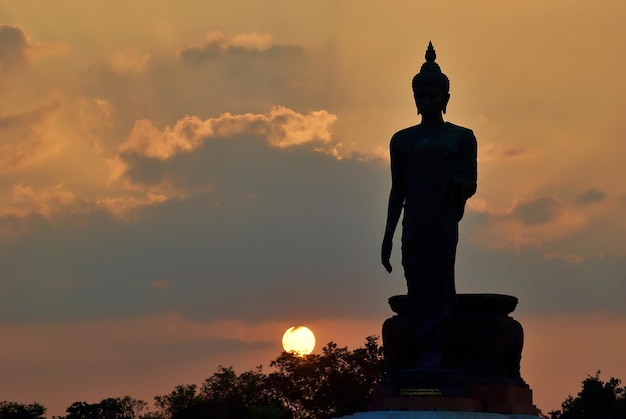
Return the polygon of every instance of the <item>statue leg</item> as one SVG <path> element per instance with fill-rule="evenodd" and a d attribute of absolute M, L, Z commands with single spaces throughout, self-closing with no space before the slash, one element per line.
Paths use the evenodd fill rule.
<path fill-rule="evenodd" d="M 408 291 L 407 296 L 407 315 L 416 337 L 420 342 L 423 349 L 416 363 L 416 367 L 429 368 L 441 368 L 443 343 L 449 334 L 451 313 L 456 297 L 454 282 L 454 265 L 457 241 L 457 237 L 455 233 L 452 237 L 423 235 L 414 238 L 408 246 L 404 243 L 402 248 L 403 262 Z"/>

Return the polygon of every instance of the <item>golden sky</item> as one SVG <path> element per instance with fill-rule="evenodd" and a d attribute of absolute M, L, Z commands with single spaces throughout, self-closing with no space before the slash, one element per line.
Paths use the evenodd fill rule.
<path fill-rule="evenodd" d="M 389 185 L 387 144 L 394 131 L 418 123 L 409 83 L 421 64 L 428 41 L 433 41 L 441 68 L 451 80 L 451 96 L 446 120 L 473 129 L 479 144 L 479 186 L 462 222 L 457 265 L 457 291 L 511 294 L 521 300 L 515 315 L 527 332 L 522 372 L 543 412 L 556 409 L 589 373 L 626 379 L 622 356 L 626 343 L 626 312 L 622 300 L 626 292 L 626 184 L 623 180 L 625 123 L 622 114 L 626 95 L 623 17 L 626 5 L 616 0 L 594 4 L 572 0 L 505 2 L 488 0 L 443 2 L 330 0 L 312 2 L 256 1 L 131 1 L 0 1 L 0 330 L 6 345 L 0 346 L 0 395 L 7 400 L 44 403 L 52 414 L 60 414 L 74 401 L 129 395 L 148 401 L 182 383 L 199 383 L 223 363 L 239 371 L 268 362 L 280 353 L 280 338 L 287 327 L 304 323 L 316 332 L 319 345 L 331 340 L 354 348 L 379 331 L 383 320 L 391 314 L 385 299 L 405 290 L 400 268 L 389 277 L 378 262 Z"/>

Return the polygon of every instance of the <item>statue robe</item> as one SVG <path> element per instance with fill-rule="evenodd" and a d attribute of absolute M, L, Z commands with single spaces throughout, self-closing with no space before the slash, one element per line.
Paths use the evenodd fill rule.
<path fill-rule="evenodd" d="M 399 131 L 392 137 L 390 148 L 393 190 L 403 195 L 402 263 L 408 288 L 408 315 L 418 337 L 426 337 L 438 332 L 438 326 L 444 324 L 450 316 L 456 297 L 454 277 L 454 267 L 458 233 L 458 223 L 463 215 L 466 200 L 475 193 L 477 178 L 477 143 L 472 131 L 446 122 L 434 136 L 419 125 Z"/>

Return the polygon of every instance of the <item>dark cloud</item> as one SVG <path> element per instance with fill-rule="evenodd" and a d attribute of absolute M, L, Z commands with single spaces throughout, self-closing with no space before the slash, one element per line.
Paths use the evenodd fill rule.
<path fill-rule="evenodd" d="M 535 199 L 519 202 L 512 211 L 512 216 L 520 220 L 525 225 L 534 225 L 546 223 L 555 220 L 561 213 L 565 205 L 552 197 L 540 197 Z"/>
<path fill-rule="evenodd" d="M 145 158 L 133 162 L 135 172 L 130 174 L 138 182 L 152 182 L 158 177 L 171 176 L 190 189 L 198 191 L 209 183 L 215 186 L 211 192 L 197 192 L 182 200 L 174 200 L 144 210 L 133 222 L 121 223 L 99 212 L 83 216 L 79 227 L 69 218 L 50 224 L 40 217 L 36 234 L 5 245 L 0 251 L 6 271 L 12 273 L 10 291 L 2 294 L 2 319 L 35 318 L 73 318 L 78 312 L 83 317 L 117 316 L 175 309 L 199 319 L 238 318 L 252 321 L 284 318 L 288 314 L 297 313 L 306 318 L 325 318 L 329 316 L 373 315 L 367 295 L 383 295 L 387 283 L 378 263 L 379 228 L 372 221 L 384 222 L 388 177 L 385 165 L 342 160 L 304 149 L 273 149 L 254 137 L 240 137 L 222 141 L 212 141 L 193 153 L 179 155 L 164 162 Z M 167 281 L 169 285 L 164 291 L 151 286 L 156 281 Z M 386 311 L 383 297 L 379 306 Z M 14 255 L 28 255 L 27 260 Z"/>
<path fill-rule="evenodd" d="M 250 60 L 251 71 L 255 70 L 254 64 L 259 64 L 263 61 L 269 60 L 274 61 L 304 57 L 304 51 L 301 47 L 293 45 L 273 45 L 264 50 L 240 47 L 236 46 L 222 47 L 215 43 L 209 43 L 201 46 L 189 47 L 181 50 L 180 55 L 182 61 L 189 64 L 199 65 L 205 62 L 221 58 L 233 60 L 232 66 L 243 65 L 242 60 Z M 242 66 L 240 70 L 245 70 Z"/>
<path fill-rule="evenodd" d="M 509 158 L 517 157 L 529 154 L 529 150 L 523 148 L 517 147 L 513 147 L 511 148 L 507 148 L 503 150 L 502 149 L 501 155 L 502 157 Z"/>
<path fill-rule="evenodd" d="M 61 100 L 57 99 L 53 99 L 25 111 L 7 114 L 0 114 L 0 173 L 12 171 L 19 169 L 28 161 L 44 151 L 46 146 L 46 136 L 42 126 L 48 117 L 59 110 L 62 105 Z"/>
<path fill-rule="evenodd" d="M 214 103 L 221 102 L 221 111 L 228 110 L 240 113 L 261 110 L 256 104 L 262 99 L 265 107 L 278 104 L 293 108 L 311 108 L 311 99 L 315 99 L 320 95 L 315 89 L 320 75 L 314 73 L 311 58 L 302 47 L 291 45 L 273 45 L 261 50 L 234 46 L 222 48 L 210 44 L 204 46 L 185 49 L 180 54 L 181 62 L 186 64 L 182 70 L 192 78 L 203 91 L 207 100 Z M 248 109 L 239 108 L 243 103 Z"/>
<path fill-rule="evenodd" d="M 25 111 L 7 114 L 0 114 L 0 131 L 17 128 L 21 131 L 26 126 L 33 123 L 38 123 L 60 107 L 61 101 L 57 99 L 53 99 Z"/>
<path fill-rule="evenodd" d="M 302 147 L 280 149 L 268 146 L 265 140 L 251 134 L 209 141 L 190 153 L 180 153 L 164 161 L 134 154 L 129 175 L 137 185 L 156 184 L 167 178 L 189 192 L 187 197 L 145 207 L 130 221 L 119 221 L 103 211 L 80 214 L 68 214 L 51 221 L 38 215 L 31 215 L 32 235 L 0 241 L 0 263 L 3 267 L 3 292 L 0 298 L 0 317 L 5 321 L 95 318 L 177 311 L 190 318 L 208 321 L 225 318 L 254 322 L 296 317 L 311 320 L 327 318 L 384 318 L 390 314 L 385 299 L 405 290 L 399 258 L 399 242 L 394 253 L 394 273 L 388 276 L 379 264 L 379 248 L 389 185 L 388 167 L 380 161 L 360 162 L 349 159 L 342 160 Z M 626 271 L 626 259 L 615 257 L 579 259 L 563 256 L 547 257 L 541 249 L 528 247 L 515 254 L 502 249 L 487 249 L 462 240 L 459 246 L 457 276 L 458 292 L 497 292 L 520 297 L 520 309 L 527 313 L 549 313 L 585 310 L 624 313 L 620 297 L 626 290 L 622 272 Z M 513 214 L 528 224 L 547 222 L 558 215 L 561 203 L 551 198 L 541 198 L 518 205 Z M 462 233 L 480 220 L 468 216 L 462 223 Z M 168 284 L 156 289 L 154 283 Z M 594 279 L 602 276 L 602 286 Z"/>
<path fill-rule="evenodd" d="M 216 58 L 224 54 L 223 52 L 218 46 L 209 44 L 210 45 L 199 46 L 184 48 L 180 53 L 181 60 L 187 63 L 192 64 L 201 64 L 203 61 Z"/>
<path fill-rule="evenodd" d="M 89 97 L 108 100 L 116 116 L 116 136 L 109 141 L 117 143 L 130 131 L 135 120 L 146 118 L 153 120 L 158 125 L 167 125 L 187 115 L 196 115 L 202 118 L 218 115 L 226 112 L 234 114 L 263 113 L 278 105 L 294 109 L 310 110 L 325 108 L 326 95 L 320 88 L 321 75 L 316 73 L 316 66 L 310 53 L 298 46 L 271 46 L 264 50 L 257 50 L 238 47 L 217 51 L 218 59 L 202 59 L 187 61 L 188 54 L 177 56 L 160 53 L 153 53 L 150 60 L 146 63 L 141 76 L 116 72 L 106 63 L 95 64 L 86 70 L 80 79 L 80 93 Z"/>
<path fill-rule="evenodd" d="M 600 202 L 606 199 L 607 196 L 606 193 L 598 189 L 592 188 L 578 194 L 575 198 L 576 203 L 584 204 Z"/>
<path fill-rule="evenodd" d="M 519 147 L 510 147 L 496 146 L 490 145 L 492 146 L 487 146 L 483 152 L 489 157 L 506 159 L 509 158 L 515 158 L 525 156 L 530 154 L 530 150 L 525 148 Z"/>
<path fill-rule="evenodd" d="M 526 247 L 515 253 L 504 249 L 489 249 L 461 242 L 457 259 L 457 266 L 466 268 L 462 270 L 457 269 L 457 292 L 492 292 L 513 295 L 519 298 L 518 312 L 526 314 L 585 313 L 600 312 L 624 316 L 623 296 L 626 291 L 626 256 L 596 256 L 585 258 L 549 255 L 537 247 Z"/>
<path fill-rule="evenodd" d="M 0 72 L 11 70 L 17 67 L 24 65 L 28 62 L 28 55 L 29 43 L 25 32 L 21 27 L 12 25 L 0 24 Z"/>

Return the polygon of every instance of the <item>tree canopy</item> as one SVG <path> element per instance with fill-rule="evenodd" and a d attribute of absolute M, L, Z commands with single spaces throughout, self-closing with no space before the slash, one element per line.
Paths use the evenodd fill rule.
<path fill-rule="evenodd" d="M 238 374 L 230 367 L 221 366 L 199 386 L 192 384 L 177 385 L 169 394 L 155 396 L 154 401 L 155 410 L 149 410 L 146 402 L 128 396 L 105 399 L 97 403 L 78 401 L 67 407 L 65 416 L 57 416 L 52 419 L 203 419 L 207 418 L 230 419 L 325 419 L 365 410 L 367 402 L 383 372 L 383 353 L 377 337 L 367 337 L 364 346 L 351 351 L 330 341 L 322 350 L 321 354 L 302 356 L 284 352 L 270 363 L 271 372 L 267 375 L 261 367 Z M 0 419 L 44 419 L 45 408 L 38 404 L 26 405 L 13 402 L 0 402 Z"/>
<path fill-rule="evenodd" d="M 269 374 L 263 373 L 262 367 L 237 375 L 232 368 L 219 367 L 218 371 L 205 380 L 200 389 L 193 385 L 178 386 L 171 394 L 155 397 L 160 417 L 167 419 L 191 419 L 208 417 L 266 419 L 274 418 L 291 419 L 322 419 L 345 415 L 365 410 L 367 402 L 384 370 L 382 348 L 375 337 L 368 337 L 364 347 L 352 351 L 331 342 L 322 349 L 322 353 L 303 357 L 284 352 L 269 364 L 275 370 Z"/>
<path fill-rule="evenodd" d="M 15 402 L 0 401 L 0 419 L 45 419 L 44 415 L 46 410 L 45 407 L 37 403 L 27 404 L 23 404 Z"/>
<path fill-rule="evenodd" d="M 104 399 L 97 403 L 78 401 L 67 407 L 65 416 L 56 416 L 51 419 L 198 419 L 202 418 L 235 419 L 326 419 L 343 416 L 365 410 L 369 399 L 384 371 L 383 353 L 377 337 L 369 336 L 364 346 L 351 351 L 332 342 L 328 343 L 320 353 L 303 357 L 284 352 L 270 363 L 271 373 L 265 373 L 260 365 L 256 369 L 237 374 L 233 368 L 221 366 L 199 386 L 195 384 L 178 385 L 168 394 L 154 397 L 154 410 L 150 410 L 146 402 L 129 396 Z M 568 396 L 562 404 L 561 409 L 548 413 L 548 419 L 626 419 L 626 389 L 616 377 L 605 382 L 600 380 L 600 370 L 593 376 L 589 376 L 583 381 L 581 390 L 576 397 Z M 0 419 L 45 419 L 46 408 L 38 403 L 24 404 L 0 400 Z"/>
<path fill-rule="evenodd" d="M 582 388 L 576 397 L 568 396 L 561 406 L 562 410 L 550 412 L 550 419 L 622 419 L 626 418 L 626 387 L 621 387 L 621 380 L 611 377 L 606 383 L 600 379 L 600 370 L 593 376 L 588 376 L 582 383 Z"/>

